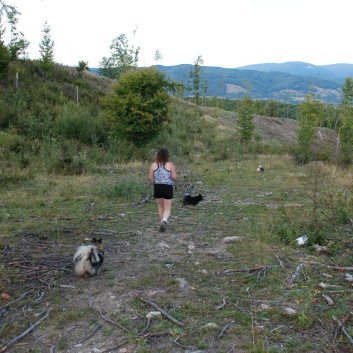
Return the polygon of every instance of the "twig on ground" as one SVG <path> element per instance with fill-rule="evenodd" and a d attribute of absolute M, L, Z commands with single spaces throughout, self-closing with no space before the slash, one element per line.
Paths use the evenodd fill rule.
<path fill-rule="evenodd" d="M 223 303 L 218 306 L 215 306 L 215 308 L 219 310 L 223 308 L 226 304 L 226 302 L 224 298 L 223 299 Z"/>
<path fill-rule="evenodd" d="M 174 343 L 180 347 L 184 348 L 188 348 L 193 349 L 196 347 L 192 346 L 183 345 L 177 342 L 180 338 L 179 336 L 178 338 L 173 341 Z"/>
<path fill-rule="evenodd" d="M 145 327 L 139 332 L 135 335 L 137 336 L 141 336 L 144 332 L 147 332 L 145 331 L 149 328 L 151 321 L 151 319 L 149 318 L 147 318 L 147 323 Z"/>
<path fill-rule="evenodd" d="M 138 299 L 148 304 L 153 307 L 157 310 L 161 312 L 162 316 L 163 315 L 171 321 L 178 325 L 179 326 L 184 326 L 184 323 L 181 322 L 177 320 L 161 308 L 155 303 L 146 299 L 141 296 L 137 294 L 135 294 L 133 298 Z"/>
<path fill-rule="evenodd" d="M 304 267 L 304 264 L 299 264 L 301 265 L 298 265 L 295 271 L 290 278 L 288 282 L 290 284 L 292 284 L 297 281 L 297 278 L 298 280 L 300 270 Z"/>
<path fill-rule="evenodd" d="M 281 267 L 283 267 L 285 270 L 285 267 L 282 261 L 276 253 L 275 256 L 275 257 L 279 263 Z"/>
<path fill-rule="evenodd" d="M 29 333 L 32 331 L 46 319 L 49 315 L 53 308 L 50 308 L 47 312 L 41 319 L 31 326 L 24 332 L 20 335 L 16 337 L 11 341 L 4 346 L 0 347 L 0 353 L 6 352 L 5 351 L 19 340 L 24 337 Z"/>
<path fill-rule="evenodd" d="M 272 269 L 272 266 L 268 266 L 263 268 L 258 272 L 256 283 L 255 281 L 255 285 L 256 284 L 263 280 L 265 277 L 268 270 Z M 259 277 L 263 276 L 262 277 L 262 278 Z"/>
<path fill-rule="evenodd" d="M 353 271 L 353 267 L 349 267 L 333 266 L 324 264 L 312 261 L 310 261 L 309 264 L 313 265 L 317 265 L 324 266 L 331 269 L 338 271 Z"/>
<path fill-rule="evenodd" d="M 345 316 L 340 324 L 341 330 L 342 332 L 350 342 L 353 347 L 353 341 L 352 337 L 348 334 L 345 327 L 346 327 L 346 325 L 351 318 L 353 314 L 353 311 L 352 311 L 347 315 Z"/>
<path fill-rule="evenodd" d="M 0 307 L 0 315 L 1 317 L 1 312 L 6 309 L 10 306 L 14 304 L 16 302 L 20 300 L 29 293 L 34 289 L 32 289 L 22 294 L 21 296 L 7 304 L 2 307 Z"/>
<path fill-rule="evenodd" d="M 220 333 L 217 337 L 217 339 L 218 341 L 221 337 L 222 339 L 222 337 L 228 329 L 230 325 L 230 323 L 226 324 Z"/>
<path fill-rule="evenodd" d="M 85 337 L 85 338 L 78 342 L 80 344 L 84 342 L 94 335 L 98 330 L 99 328 L 100 330 L 101 326 L 102 325 L 98 324 L 92 333 Z"/>
<path fill-rule="evenodd" d="M 334 303 L 332 299 L 331 299 L 329 295 L 325 294 L 322 294 L 323 299 L 328 303 L 328 305 L 332 306 L 333 304 L 334 306 Z"/>
<path fill-rule="evenodd" d="M 130 332 L 130 331 L 118 323 L 106 318 L 102 313 L 100 309 L 99 311 L 100 315 L 103 320 L 114 325 L 119 327 L 120 328 L 124 331 L 128 333 Z"/>
<path fill-rule="evenodd" d="M 241 269 L 229 269 L 224 271 L 224 273 L 228 273 L 237 272 L 246 272 L 250 274 L 256 272 L 257 272 L 263 269 L 267 268 L 267 266 L 257 266 L 253 268 Z"/>
<path fill-rule="evenodd" d="M 146 203 L 150 200 L 151 195 L 149 194 L 139 202 L 134 204 L 136 206 L 142 205 Z"/>

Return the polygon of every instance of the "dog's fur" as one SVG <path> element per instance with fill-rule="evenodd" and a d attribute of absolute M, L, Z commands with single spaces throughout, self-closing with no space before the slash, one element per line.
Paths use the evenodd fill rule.
<path fill-rule="evenodd" d="M 98 240 L 95 238 L 92 239 L 92 244 L 88 245 L 83 245 L 78 248 L 75 254 L 73 259 L 74 271 L 77 276 L 84 277 L 87 275 L 97 275 L 99 272 L 104 260 L 104 254 L 102 242 L 102 238 Z"/>
<path fill-rule="evenodd" d="M 203 200 L 203 196 L 200 194 L 197 196 L 186 195 L 183 200 L 183 206 L 190 204 L 194 206 L 196 206 L 199 202 Z"/>
<path fill-rule="evenodd" d="M 257 169 L 258 172 L 263 172 L 264 170 L 264 169 L 260 164 Z"/>

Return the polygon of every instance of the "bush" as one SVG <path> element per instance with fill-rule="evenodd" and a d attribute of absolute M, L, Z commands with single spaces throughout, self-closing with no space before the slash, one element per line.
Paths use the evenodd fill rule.
<path fill-rule="evenodd" d="M 64 108 L 61 114 L 55 122 L 54 127 L 54 134 L 65 139 L 69 139 L 78 141 L 83 144 L 92 145 L 90 146 L 97 144 L 102 145 L 107 142 L 108 134 L 108 129 L 105 120 L 100 115 L 96 116 L 91 115 L 89 111 L 83 107 L 79 107 L 73 104 L 67 104 Z"/>

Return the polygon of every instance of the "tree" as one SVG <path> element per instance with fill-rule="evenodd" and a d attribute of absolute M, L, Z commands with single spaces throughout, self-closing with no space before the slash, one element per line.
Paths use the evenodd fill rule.
<path fill-rule="evenodd" d="M 345 162 L 349 164 L 352 159 L 353 141 L 353 81 L 352 77 L 346 77 L 345 81 L 343 85 L 341 85 L 343 95 L 341 103 L 341 125 L 339 129 L 339 137 L 341 145 L 341 149 Z"/>
<path fill-rule="evenodd" d="M 5 31 L 2 26 L 1 21 L 1 11 L 0 13 L 0 79 L 2 78 L 6 78 L 8 73 L 8 68 L 10 61 L 10 54 L 3 40 L 3 36 Z"/>
<path fill-rule="evenodd" d="M 80 77 L 82 74 L 82 72 L 86 71 L 84 70 L 89 70 L 88 66 L 88 62 L 83 61 L 79 61 L 78 66 L 76 66 L 76 70 L 78 71 Z"/>
<path fill-rule="evenodd" d="M 19 56 L 21 54 L 25 55 L 25 49 L 29 46 L 29 42 L 25 39 L 23 33 L 18 31 L 17 28 L 18 18 L 21 14 L 15 6 L 5 4 L 4 0 L 0 0 L 0 24 L 4 12 L 6 16 L 7 21 L 10 26 L 11 37 L 10 42 L 7 47 L 10 56 L 10 60 L 16 60 Z"/>
<path fill-rule="evenodd" d="M 51 29 L 49 25 L 45 21 L 43 31 L 43 37 L 39 45 L 40 50 L 39 50 L 41 57 L 41 61 L 42 67 L 46 72 L 50 70 L 53 66 L 54 62 L 54 41 L 52 41 L 50 33 Z"/>
<path fill-rule="evenodd" d="M 190 71 L 189 76 L 191 81 L 191 85 L 196 105 L 200 105 L 201 101 L 200 97 L 200 93 L 203 92 L 204 96 L 206 93 L 208 88 L 207 85 L 207 81 L 203 79 L 202 74 L 202 66 L 204 62 L 202 56 L 198 56 L 197 60 L 194 63 L 193 69 L 194 70 Z"/>
<path fill-rule="evenodd" d="M 111 51 L 111 57 L 104 57 L 100 63 L 99 70 L 100 75 L 114 79 L 118 79 L 123 73 L 137 67 L 138 61 L 139 52 L 140 48 L 138 46 L 135 50 L 134 46 L 130 46 L 127 38 L 125 34 L 122 34 L 115 39 L 114 38 L 110 47 Z"/>
<path fill-rule="evenodd" d="M 237 111 L 237 115 L 240 117 L 237 119 L 237 123 L 239 130 L 240 138 L 242 142 L 248 143 L 252 139 L 254 132 L 255 128 L 255 124 L 253 122 L 254 114 L 254 106 L 253 101 L 249 94 L 247 94 L 240 100 L 239 105 Z"/>
<path fill-rule="evenodd" d="M 157 62 L 158 62 L 163 59 L 162 53 L 161 53 L 159 49 L 157 49 L 154 56 L 154 60 Z"/>
<path fill-rule="evenodd" d="M 299 127 L 297 135 L 297 155 L 298 161 L 302 163 L 306 163 L 312 159 L 313 159 L 313 143 L 315 139 L 315 128 L 323 112 L 324 108 L 322 103 L 315 99 L 315 94 L 310 90 L 306 96 L 304 101 L 299 104 Z"/>
<path fill-rule="evenodd" d="M 166 121 L 170 105 L 170 97 L 167 91 L 174 91 L 175 87 L 175 83 L 166 78 L 166 74 L 158 71 L 155 67 L 145 69 L 131 70 L 121 74 L 117 83 L 113 88 L 113 93 L 106 96 L 103 100 L 103 105 L 106 109 L 106 116 L 111 125 L 113 131 L 117 136 L 126 140 L 138 146 L 144 145 L 159 134 L 164 121 Z"/>
<path fill-rule="evenodd" d="M 270 117 L 276 117 L 278 113 L 278 102 L 272 99 L 270 99 L 270 100 L 266 102 L 263 109 L 264 109 L 264 115 Z"/>

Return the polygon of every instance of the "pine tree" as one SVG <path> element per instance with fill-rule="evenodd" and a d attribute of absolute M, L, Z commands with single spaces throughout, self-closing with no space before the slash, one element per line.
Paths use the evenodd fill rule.
<path fill-rule="evenodd" d="M 339 135 L 341 146 L 341 150 L 344 163 L 349 163 L 352 161 L 353 141 L 353 81 L 352 77 L 347 77 L 343 85 L 341 86 L 342 88 L 343 95 L 341 103 L 341 125 L 339 131 Z"/>
<path fill-rule="evenodd" d="M 47 72 L 53 67 L 54 61 L 54 41 L 52 41 L 50 33 L 51 29 L 49 25 L 45 21 L 43 31 L 43 37 L 39 45 L 40 50 L 39 50 L 41 57 L 41 61 L 43 70 Z"/>
<path fill-rule="evenodd" d="M 237 121 L 238 128 L 239 130 L 240 138 L 242 142 L 247 143 L 252 139 L 255 129 L 255 125 L 253 121 L 254 115 L 254 106 L 252 98 L 247 94 L 240 100 L 240 104 L 237 110 L 237 114 L 239 117 Z"/>

